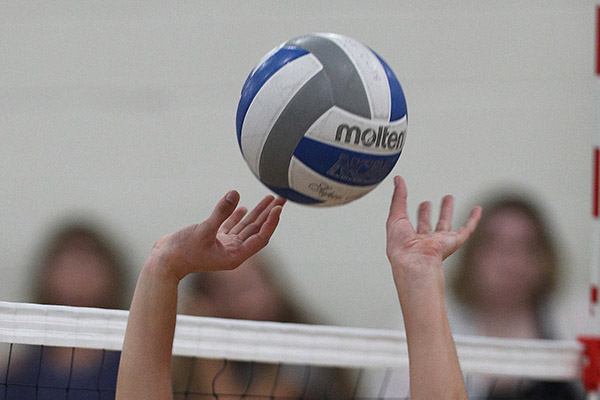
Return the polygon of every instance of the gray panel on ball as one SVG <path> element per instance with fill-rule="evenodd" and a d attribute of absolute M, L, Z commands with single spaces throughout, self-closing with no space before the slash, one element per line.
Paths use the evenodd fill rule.
<path fill-rule="evenodd" d="M 289 188 L 288 171 L 291 159 L 295 149 L 307 130 L 321 115 L 333 106 L 333 97 L 324 71 L 320 71 L 307 82 L 293 97 L 282 112 L 272 128 L 262 150 L 259 166 L 259 176 L 266 185 L 284 188 Z"/>
<path fill-rule="evenodd" d="M 323 69 L 307 82 L 296 94 L 287 105 L 276 121 L 263 147 L 259 164 L 259 176 L 264 183 L 270 186 L 285 188 L 289 188 L 288 175 L 289 165 L 295 149 L 309 127 L 325 112 L 335 105 L 353 114 L 367 118 L 371 118 L 371 114 L 368 97 L 363 85 L 361 78 L 354 65 L 345 52 L 333 42 L 326 38 L 312 35 L 308 35 L 291 40 L 286 44 L 300 47 L 312 53 L 319 61 L 323 65 Z"/>
<path fill-rule="evenodd" d="M 333 92 L 334 100 L 334 104 L 339 107 L 356 115 L 366 118 L 371 118 L 371 114 L 368 97 L 361 78 L 355 66 L 345 52 L 334 42 L 324 37 L 312 35 L 308 35 L 290 40 L 287 44 L 300 47 L 310 52 L 320 61 L 323 66 L 323 70 L 328 78 Z"/>

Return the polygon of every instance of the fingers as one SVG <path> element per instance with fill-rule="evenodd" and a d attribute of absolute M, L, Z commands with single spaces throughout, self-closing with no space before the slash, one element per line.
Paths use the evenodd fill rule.
<path fill-rule="evenodd" d="M 418 211 L 418 218 L 417 233 L 428 233 L 432 231 L 431 224 L 431 202 L 427 201 L 420 204 Z"/>
<path fill-rule="evenodd" d="M 272 200 L 268 205 L 258 216 L 253 223 L 259 225 L 257 226 L 262 226 L 265 221 L 267 220 L 270 213 L 271 209 L 277 206 L 279 206 L 283 207 L 286 201 L 287 200 L 281 197 L 277 197 Z"/>
<path fill-rule="evenodd" d="M 245 228 L 250 224 L 256 220 L 259 216 L 269 205 L 273 200 L 275 196 L 269 195 L 263 198 L 254 208 L 254 209 L 247 214 L 244 218 L 233 226 L 229 232 L 229 233 L 234 234 L 238 234 Z"/>
<path fill-rule="evenodd" d="M 238 191 L 230 191 L 218 202 L 208 219 L 202 224 L 208 234 L 216 234 L 220 227 L 233 213 L 239 201 L 240 197 Z"/>
<path fill-rule="evenodd" d="M 481 217 L 482 208 L 478 206 L 473 208 L 467 220 L 463 226 L 456 231 L 456 236 L 459 248 L 472 234 L 473 234 Z"/>
<path fill-rule="evenodd" d="M 237 235 L 241 240 L 245 240 L 251 236 L 259 232 L 263 225 L 267 220 L 270 213 L 273 208 L 277 206 L 283 206 L 286 200 L 280 197 L 274 199 L 271 195 L 271 200 L 263 210 L 257 215 L 252 219 L 250 214 L 246 217 L 243 222 L 234 228 L 235 229 L 242 225 L 247 224 Z"/>
<path fill-rule="evenodd" d="M 221 226 L 219 231 L 223 233 L 229 233 L 232 228 L 241 221 L 241 220 L 247 212 L 247 207 L 238 207 L 227 219 Z"/>
<path fill-rule="evenodd" d="M 398 176 L 394 176 L 394 182 L 395 186 L 393 194 L 388 218 L 388 222 L 404 219 L 408 219 L 407 210 L 407 192 L 406 185 L 402 177 Z"/>
<path fill-rule="evenodd" d="M 244 245 L 245 251 L 249 258 L 249 256 L 257 252 L 267 245 L 277 226 L 278 225 L 282 209 L 282 204 L 277 204 L 270 209 L 264 222 L 257 233 L 250 236 L 245 240 Z"/>
<path fill-rule="evenodd" d="M 438 232 L 447 232 L 451 230 L 453 210 L 453 196 L 448 195 L 443 198 L 440 209 L 439 219 L 435 230 Z M 431 219 L 431 202 L 426 201 L 420 204 L 418 212 L 418 222 L 417 233 L 430 233 L 432 230 L 430 221 Z"/>
<path fill-rule="evenodd" d="M 441 206 L 439 219 L 436 227 L 436 231 L 442 231 L 446 232 L 451 230 L 452 219 L 453 211 L 453 196 L 448 195 L 443 198 Z"/>

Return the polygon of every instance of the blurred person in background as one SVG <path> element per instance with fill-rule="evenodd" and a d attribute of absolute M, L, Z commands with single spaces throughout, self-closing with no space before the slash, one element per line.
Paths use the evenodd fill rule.
<path fill-rule="evenodd" d="M 236 362 L 217 360 L 195 359 L 175 357 L 173 364 L 173 379 L 175 399 L 193 399 L 190 394 L 212 394 L 214 389 L 216 393 L 255 396 L 273 396 L 285 398 L 348 398 L 352 396 L 346 374 L 331 368 L 304 367 L 300 366 L 281 366 L 258 363 Z M 316 323 L 314 313 L 309 319 L 303 310 L 296 304 L 272 271 L 273 261 L 263 253 L 258 253 L 246 261 L 238 268 L 232 271 L 203 272 L 194 274 L 184 286 L 179 304 L 179 314 L 260 321 L 295 323 Z"/>
<path fill-rule="evenodd" d="M 495 197 L 483 206 L 483 214 L 477 230 L 469 241 L 464 246 L 457 263 L 457 268 L 449 283 L 449 314 L 453 333 L 504 338 L 535 339 L 558 339 L 549 304 L 555 294 L 560 274 L 560 259 L 557 246 L 539 206 L 526 197 L 519 194 L 509 193 Z M 573 384 L 558 382 L 527 381 L 504 378 L 496 379 L 467 379 L 467 388 L 473 397 L 485 399 L 555 400 L 578 399 L 584 397 Z"/>
<path fill-rule="evenodd" d="M 69 221 L 62 225 L 48 238 L 38 262 L 32 270 L 31 287 L 33 292 L 32 301 L 40 304 L 119 309 L 125 309 L 130 299 L 127 281 L 127 271 L 121 254 L 105 233 L 93 224 L 81 221 L 73 222 Z M 35 399 L 44 400 L 64 399 L 68 396 L 69 400 L 114 399 L 120 353 L 91 349 L 33 346 L 27 346 L 23 349 L 14 346 L 8 371 L 5 371 L 7 386 L 0 386 L 0 398 L 19 400 Z"/>

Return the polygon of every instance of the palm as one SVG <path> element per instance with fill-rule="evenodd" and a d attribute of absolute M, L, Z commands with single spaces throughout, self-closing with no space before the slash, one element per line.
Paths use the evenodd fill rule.
<path fill-rule="evenodd" d="M 222 270 L 235 268 L 267 244 L 277 225 L 281 207 L 284 203 L 284 199 L 266 196 L 249 214 L 243 206 L 236 209 L 237 201 L 237 195 L 234 203 L 221 200 L 209 218 L 201 224 L 193 225 L 176 232 L 167 239 L 168 245 L 172 247 L 179 261 L 180 276 L 193 272 Z"/>
<path fill-rule="evenodd" d="M 406 203 L 407 193 L 405 183 L 401 178 L 397 177 L 396 186 L 387 224 L 387 253 L 392 263 L 401 263 L 405 265 L 412 265 L 416 262 L 421 262 L 432 258 L 441 261 L 456 251 L 473 232 L 477 224 L 480 214 L 480 208 L 475 208 L 464 225 L 456 231 L 451 231 L 451 224 L 453 209 L 453 199 L 450 195 L 443 198 L 439 220 L 434 231 L 431 225 L 431 202 L 422 202 L 419 208 L 417 229 L 415 230 L 409 220 L 406 209 Z"/>

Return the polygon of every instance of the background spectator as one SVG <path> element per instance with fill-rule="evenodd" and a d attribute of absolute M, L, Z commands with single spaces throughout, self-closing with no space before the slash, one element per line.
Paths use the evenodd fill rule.
<path fill-rule="evenodd" d="M 37 303 L 73 306 L 111 308 L 125 308 L 129 300 L 126 268 L 121 254 L 109 239 L 107 234 L 92 224 L 84 222 L 68 222 L 51 235 L 41 253 L 40 260 L 32 271 L 33 301 Z M 7 379 L 7 388 L 0 386 L 0 393 L 4 398 L 17 400 L 38 399 L 50 400 L 68 398 L 72 400 L 113 399 L 115 390 L 120 353 L 91 349 L 33 346 L 13 346 Z"/>
<path fill-rule="evenodd" d="M 194 315 L 262 321 L 303 323 L 316 323 L 314 313 L 310 319 L 304 310 L 296 304 L 274 273 L 271 260 L 260 252 L 233 271 L 204 272 L 194 274 L 180 298 L 180 313 Z M 324 398 L 348 398 L 351 394 L 345 373 L 328 368 L 293 366 L 284 366 L 228 361 L 226 365 L 222 360 L 215 360 L 176 358 L 174 362 L 174 382 L 176 397 L 185 392 L 211 394 L 214 388 L 217 393 L 269 396 L 281 396 L 285 398 Z"/>
<path fill-rule="evenodd" d="M 548 303 L 555 294 L 560 274 L 560 258 L 556 241 L 551 232 L 546 218 L 538 206 L 531 200 L 519 194 L 507 194 L 496 197 L 484 204 L 482 217 L 478 228 L 472 238 L 465 244 L 449 286 L 450 297 L 456 304 L 449 308 L 453 333 L 510 338 L 532 338 L 556 339 L 557 335 Z M 553 382 L 523 382 L 523 380 L 479 378 L 470 382 L 471 394 L 489 399 L 506 398 L 554 400 L 579 398 L 571 385 Z"/>

